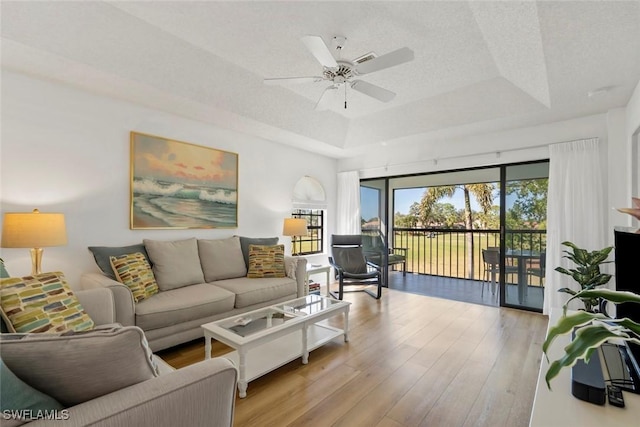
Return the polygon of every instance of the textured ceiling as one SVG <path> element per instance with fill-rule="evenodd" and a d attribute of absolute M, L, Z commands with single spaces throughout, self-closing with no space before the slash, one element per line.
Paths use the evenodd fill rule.
<path fill-rule="evenodd" d="M 377 144 L 398 140 L 419 140 L 434 131 L 445 137 L 448 132 L 481 125 L 487 131 L 544 123 L 597 113 L 625 105 L 640 77 L 640 2 L 575 2 L 555 1 L 466 2 L 462 1 L 320 2 L 221 2 L 215 1 L 1 2 L 2 67 L 50 79 L 310 150 L 337 157 L 352 156 Z M 352 90 L 347 91 L 348 109 L 344 109 L 344 92 L 328 111 L 313 110 L 328 82 L 266 86 L 263 78 L 320 75 L 323 69 L 299 39 L 305 35 L 319 35 L 329 44 L 336 34 L 348 38 L 340 56 L 349 60 L 373 51 L 379 56 L 405 46 L 413 50 L 416 58 L 412 62 L 358 77 L 398 94 L 390 103 L 383 103 Z M 611 86 L 611 91 L 589 98 L 588 91 Z"/>

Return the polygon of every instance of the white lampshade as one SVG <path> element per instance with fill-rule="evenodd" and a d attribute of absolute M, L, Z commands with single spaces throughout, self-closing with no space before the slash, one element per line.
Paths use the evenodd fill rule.
<path fill-rule="evenodd" d="M 307 226 L 307 222 L 305 219 L 293 218 L 285 218 L 283 228 L 283 236 L 306 236 L 308 233 Z"/>
<path fill-rule="evenodd" d="M 36 248 L 65 245 L 67 241 L 64 213 L 40 213 L 36 208 L 34 211 L 29 213 L 5 213 L 4 218 L 1 246 L 7 248 Z"/>

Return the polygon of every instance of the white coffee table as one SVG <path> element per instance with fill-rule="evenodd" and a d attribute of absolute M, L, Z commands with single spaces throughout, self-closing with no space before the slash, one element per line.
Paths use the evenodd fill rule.
<path fill-rule="evenodd" d="M 344 336 L 344 341 L 348 342 L 348 317 L 350 302 L 337 300 L 317 295 L 309 295 L 304 297 L 256 310 L 202 325 L 205 338 L 205 358 L 209 360 L 211 352 L 211 340 L 215 339 L 237 350 L 222 356 L 231 360 L 239 367 L 238 389 L 240 398 L 246 397 L 247 383 L 301 356 L 302 363 L 307 364 L 310 351 L 319 347 L 339 336 Z M 344 313 L 344 329 L 339 329 L 319 322 L 334 316 Z M 248 357 L 250 353 L 256 357 Z"/>

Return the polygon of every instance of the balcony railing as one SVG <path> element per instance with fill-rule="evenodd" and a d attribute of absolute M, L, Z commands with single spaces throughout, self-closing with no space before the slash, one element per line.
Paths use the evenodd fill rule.
<path fill-rule="evenodd" d="M 482 250 L 491 247 L 498 247 L 500 243 L 499 230 L 473 230 L 429 228 L 393 228 L 394 238 L 391 244 L 397 248 L 407 248 L 407 272 L 448 277 L 478 280 L 482 280 L 483 273 Z M 506 249 L 511 250 L 530 250 L 543 253 L 546 249 L 546 230 L 508 230 L 505 237 Z M 532 284 L 538 284 L 539 278 L 532 278 Z M 367 235 L 374 230 L 362 230 Z M 533 264 L 538 260 L 528 260 Z M 511 259 L 507 262 L 519 262 Z"/>

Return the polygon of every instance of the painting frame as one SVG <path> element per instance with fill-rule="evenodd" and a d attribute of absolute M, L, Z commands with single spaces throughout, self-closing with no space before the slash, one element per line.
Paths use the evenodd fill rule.
<path fill-rule="evenodd" d="M 130 209 L 129 221 L 130 229 L 189 229 L 238 228 L 238 183 L 239 155 L 233 152 L 135 131 L 130 131 Z"/>

